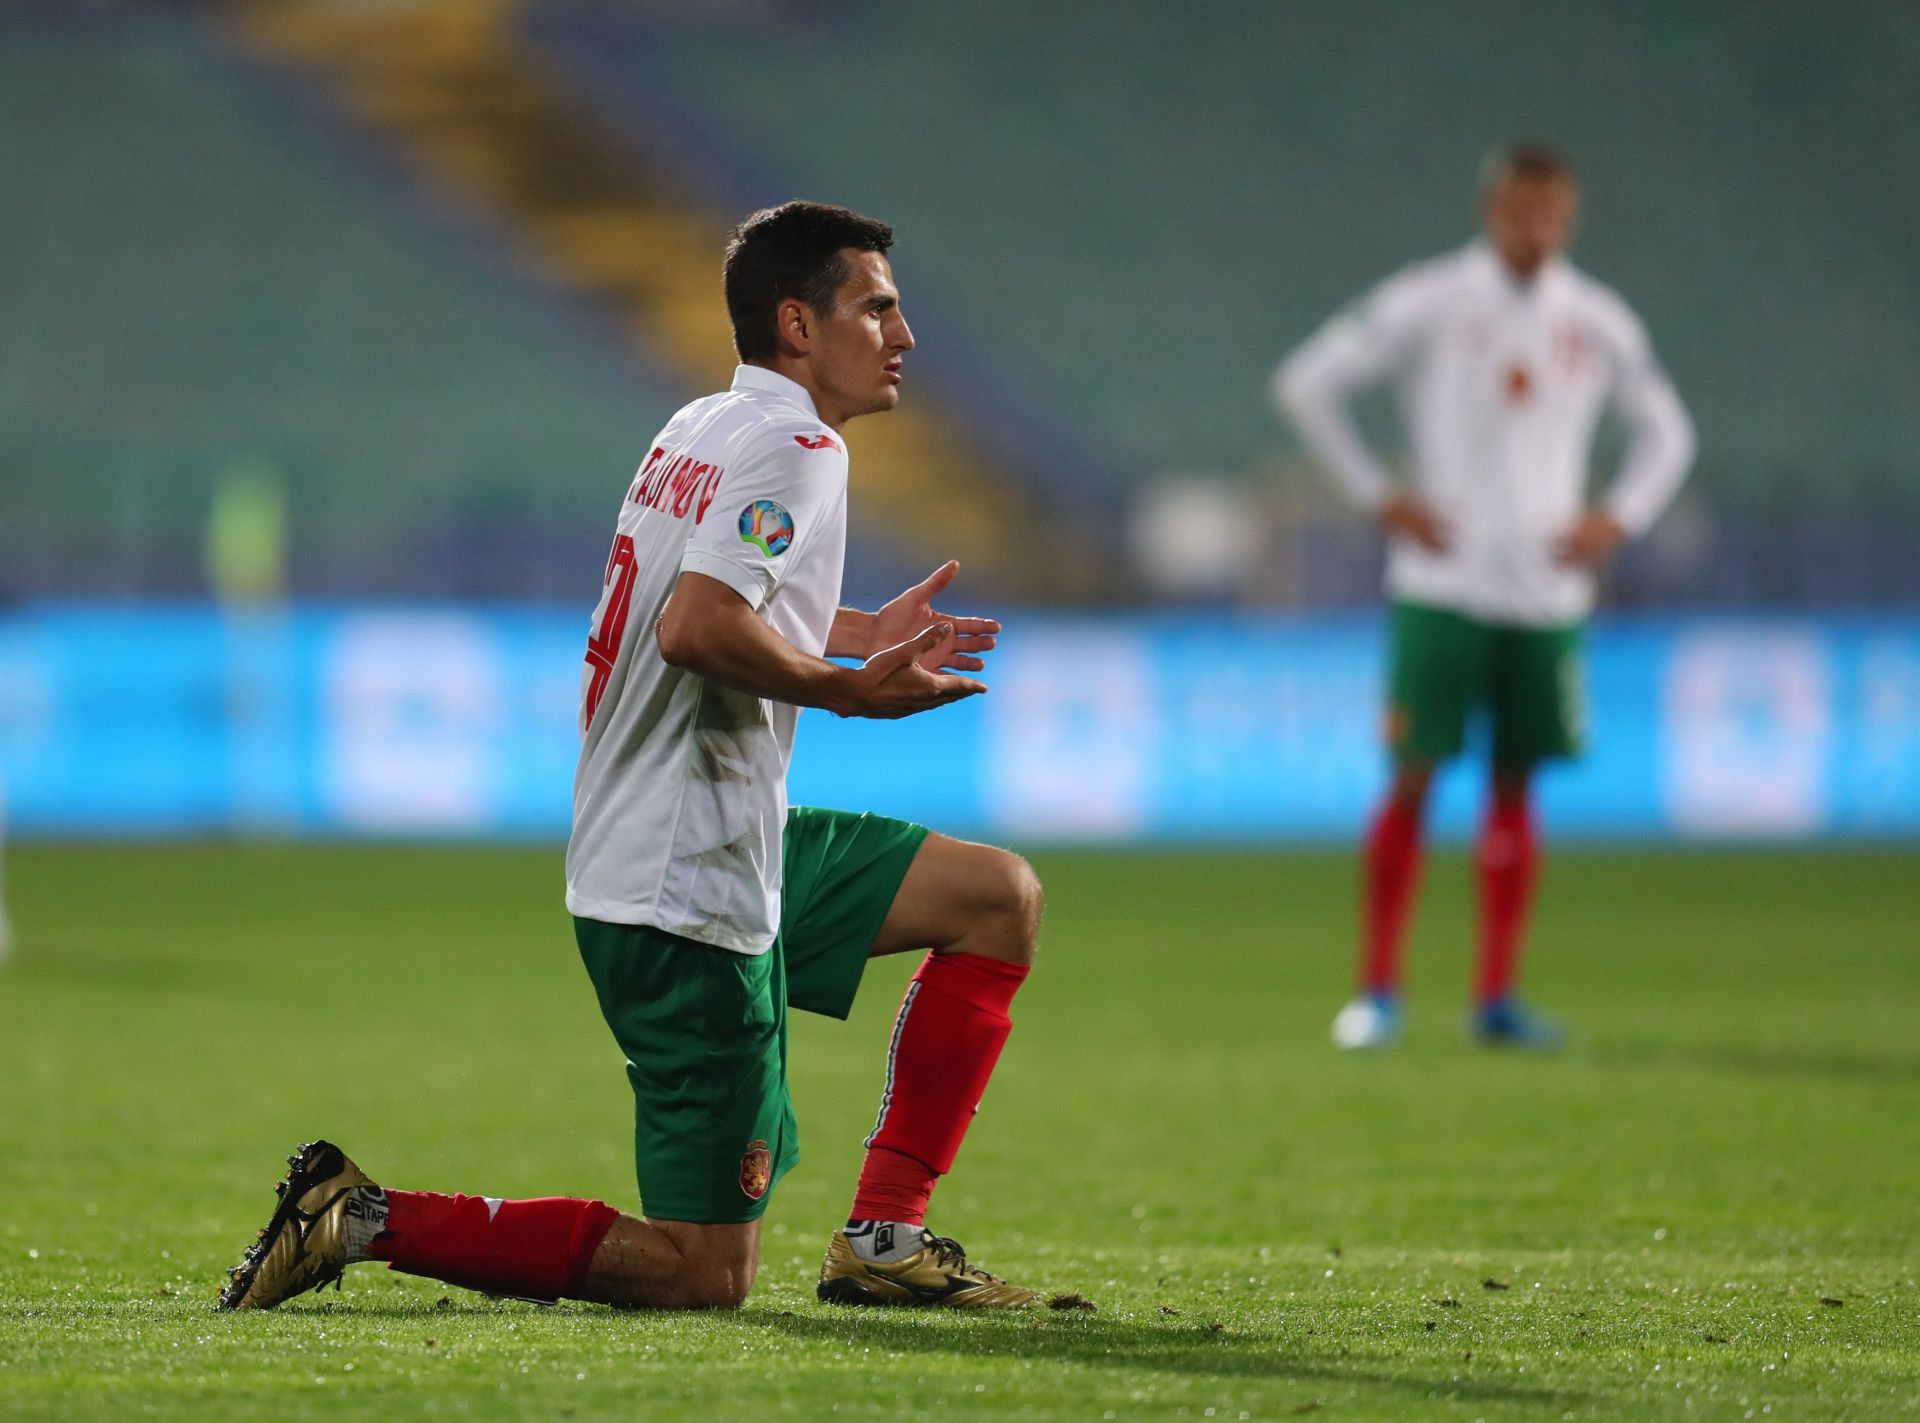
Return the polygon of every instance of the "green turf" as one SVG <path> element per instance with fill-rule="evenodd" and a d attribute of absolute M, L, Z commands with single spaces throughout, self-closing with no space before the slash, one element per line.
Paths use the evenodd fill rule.
<path fill-rule="evenodd" d="M 801 1022 L 793 1049 L 806 1159 L 775 1197 L 760 1290 L 740 1315 L 684 1317 L 503 1304 L 363 1266 L 340 1293 L 255 1317 L 209 1311 L 218 1274 L 266 1217 L 282 1154 L 305 1136 L 331 1133 L 387 1184 L 510 1194 L 584 1193 L 631 1205 L 626 1086 L 572 948 L 552 853 L 465 850 L 25 847 L 7 865 L 21 948 L 0 977 L 0 1418 L 868 1418 L 1510 1419 L 1920 1417 L 1920 975 L 1914 859 L 1901 853 L 1560 855 L 1551 866 L 1540 915 L 1534 994 L 1575 1024 L 1574 1046 L 1554 1061 L 1474 1052 L 1459 1035 L 1468 899 L 1458 859 L 1433 865 L 1405 1049 L 1369 1060 L 1335 1056 L 1325 1027 L 1345 988 L 1351 869 L 1341 856 L 1040 857 L 1052 894 L 1041 965 L 1017 1006 L 1018 1030 L 934 1222 L 1006 1274 L 1096 1298 L 1100 1312 L 995 1318 L 839 1312 L 812 1302 L 809 1279 L 845 1201 L 877 1093 L 885 1026 L 909 964 L 877 964 L 853 1023 Z"/>

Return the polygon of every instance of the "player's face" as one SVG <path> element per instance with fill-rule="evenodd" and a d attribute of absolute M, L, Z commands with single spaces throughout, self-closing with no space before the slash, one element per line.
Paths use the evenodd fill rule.
<path fill-rule="evenodd" d="M 1570 242 L 1578 213 L 1578 196 L 1573 184 L 1564 178 L 1506 178 L 1487 193 L 1483 207 L 1486 231 L 1507 267 L 1524 280 L 1533 277 L 1548 259 L 1564 250 Z"/>
<path fill-rule="evenodd" d="M 833 310 L 818 320 L 808 357 L 817 390 L 824 398 L 821 413 L 835 423 L 859 415 L 889 410 L 899 402 L 903 355 L 916 345 L 903 315 L 888 261 L 882 253 L 848 250 L 841 254 L 850 274 L 838 289 Z M 829 403 L 837 414 L 828 416 Z"/>

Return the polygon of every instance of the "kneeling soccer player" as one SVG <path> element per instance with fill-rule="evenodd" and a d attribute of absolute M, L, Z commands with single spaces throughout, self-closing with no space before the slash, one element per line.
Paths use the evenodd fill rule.
<path fill-rule="evenodd" d="M 788 1007 L 846 1018 L 869 956 L 928 949 L 893 1027 L 883 1096 L 845 1230 L 833 1233 L 817 1288 L 823 1301 L 1023 1308 L 1037 1297 L 970 1264 L 957 1244 L 923 1227 L 935 1180 L 950 1169 L 1010 1029 L 1009 1004 L 1031 965 L 1041 912 L 1041 886 L 1021 858 L 876 816 L 787 807 L 784 783 L 800 706 L 877 719 L 910 716 L 986 690 L 973 679 L 1000 625 L 936 613 L 930 605 L 958 568 L 950 563 L 873 615 L 840 608 L 849 461 L 840 434 L 847 420 L 897 404 L 903 356 L 914 347 L 887 261 L 891 229 L 842 208 L 796 202 L 748 217 L 728 244 L 724 290 L 741 364 L 730 389 L 688 404 L 656 438 L 623 502 L 586 653 L 567 896 L 585 966 L 629 1068 L 644 1219 L 571 1197 L 519 1200 L 381 1189 L 329 1142 L 310 1142 L 293 1155 L 278 1210 L 219 1296 L 223 1308 L 269 1308 L 366 1260 L 499 1295 L 665 1308 L 734 1308 L 747 1298 L 758 1262 L 760 1220 L 772 1188 L 799 1156 L 786 1075 Z"/>

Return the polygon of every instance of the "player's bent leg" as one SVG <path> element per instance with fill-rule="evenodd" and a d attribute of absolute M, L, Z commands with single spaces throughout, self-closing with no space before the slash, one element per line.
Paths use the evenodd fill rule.
<path fill-rule="evenodd" d="M 315 1140 L 290 1155 L 288 1175 L 278 1184 L 281 1204 L 220 1293 L 219 1306 L 228 1309 L 263 1309 L 338 1280 L 349 1265 L 381 1259 L 400 1270 L 483 1292 L 547 1302 L 576 1295 L 592 1257 L 619 1213 L 602 1202 L 563 1197 L 513 1201 L 485 1197 L 385 1190 L 371 1180 L 333 1143 Z"/>
<path fill-rule="evenodd" d="M 1010 1006 L 1034 959 L 1043 904 L 1040 881 L 1023 858 L 995 848 L 930 834 L 907 870 L 870 951 L 873 955 L 929 950 L 907 991 L 891 1036 L 882 1101 L 845 1231 L 835 1232 L 822 1267 L 818 1295 L 824 1301 L 852 1304 L 924 1304 L 963 1308 L 1024 1308 L 1038 1296 L 970 1264 L 959 1244 L 925 1229 L 925 1217 L 936 1181 L 950 1171 L 1011 1029 Z"/>
<path fill-rule="evenodd" d="M 352 1264 L 383 1260 L 393 1268 L 491 1294 L 549 1302 L 569 1297 L 622 1306 L 688 1309 L 738 1307 L 751 1287 L 758 1253 L 758 1224 L 716 1225 L 646 1221 L 623 1215 L 602 1202 L 562 1197 L 520 1200 L 382 1189 L 329 1141 L 306 1143 L 290 1155 L 277 1210 L 218 1295 L 221 1309 L 264 1309 L 339 1280 Z"/>

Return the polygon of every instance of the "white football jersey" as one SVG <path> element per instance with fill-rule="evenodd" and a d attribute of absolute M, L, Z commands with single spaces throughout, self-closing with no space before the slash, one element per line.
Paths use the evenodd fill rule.
<path fill-rule="evenodd" d="M 804 653 L 823 656 L 838 605 L 844 564 L 848 460 L 841 437 L 822 424 L 804 387 L 767 369 L 742 365 L 730 389 L 684 406 L 657 437 L 623 502 L 586 653 L 580 716 L 582 738 L 566 867 L 568 908 L 576 916 L 661 929 L 727 950 L 756 955 L 770 948 L 779 922 L 787 773 L 799 708 L 724 687 L 662 660 L 654 629 L 683 571 L 715 578 L 737 591 L 771 628 Z"/>
<path fill-rule="evenodd" d="M 1360 506 L 1375 508 L 1391 489 L 1390 477 L 1356 431 L 1346 404 L 1359 388 L 1389 380 L 1395 386 L 1411 448 L 1413 486 L 1451 525 L 1452 548 L 1436 554 L 1403 537 L 1391 541 L 1386 579 L 1396 598 L 1444 607 L 1494 621 L 1540 626 L 1570 623 L 1589 613 L 1595 594 L 1592 574 L 1556 563 L 1552 545 L 1582 514 L 1587 504 L 1588 462 L 1598 415 L 1610 400 L 1629 426 L 1631 443 L 1603 504 L 1628 535 L 1643 533 L 1666 507 L 1685 475 L 1694 447 L 1691 424 L 1633 312 L 1612 291 L 1561 259 L 1550 260 L 1531 283 L 1518 284 L 1489 245 L 1480 243 L 1398 273 L 1310 337 L 1276 372 L 1274 394 L 1313 453 Z"/>

